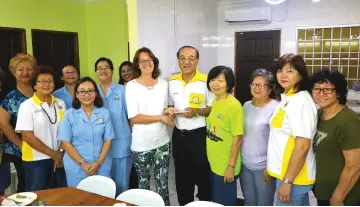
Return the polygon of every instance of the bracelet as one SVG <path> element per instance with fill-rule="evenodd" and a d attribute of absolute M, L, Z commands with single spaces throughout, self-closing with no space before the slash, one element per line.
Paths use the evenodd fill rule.
<path fill-rule="evenodd" d="M 233 169 L 235 168 L 235 166 L 229 165 L 227 165 Z"/>

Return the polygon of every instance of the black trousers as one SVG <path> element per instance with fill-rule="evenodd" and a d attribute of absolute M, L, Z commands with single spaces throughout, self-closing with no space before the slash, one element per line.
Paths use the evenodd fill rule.
<path fill-rule="evenodd" d="M 211 182 L 210 178 L 211 172 L 209 163 L 207 159 L 206 148 L 206 128 L 204 127 L 188 131 L 184 130 L 180 130 L 175 127 L 173 134 L 173 153 L 175 168 L 175 178 L 178 201 L 181 206 L 183 206 L 193 201 L 194 201 L 194 196 L 195 184 L 198 188 L 198 196 L 199 200 L 207 201 L 211 201 Z"/>
<path fill-rule="evenodd" d="M 25 175 L 21 157 L 20 157 L 13 155 L 5 153 L 3 153 L 2 160 L 2 162 L 6 162 L 13 163 L 17 172 L 18 183 L 17 188 L 17 192 L 25 192 Z"/>
<path fill-rule="evenodd" d="M 133 164 L 132 167 L 130 175 L 129 185 L 129 189 L 137 189 L 139 188 L 138 184 L 138 180 L 136 170 Z"/>

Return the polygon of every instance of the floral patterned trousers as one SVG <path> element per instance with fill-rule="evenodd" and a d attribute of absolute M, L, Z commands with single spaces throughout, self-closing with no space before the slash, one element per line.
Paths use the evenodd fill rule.
<path fill-rule="evenodd" d="M 138 178 L 139 188 L 142 189 L 150 190 L 150 182 L 151 174 L 150 172 L 152 167 L 154 167 L 154 174 L 156 185 L 156 192 L 162 197 L 164 201 L 166 206 L 170 205 L 168 185 L 168 178 L 170 155 L 170 142 L 164 145 L 152 150 L 143 152 L 133 152 L 133 162 L 136 169 L 137 174 Z"/>

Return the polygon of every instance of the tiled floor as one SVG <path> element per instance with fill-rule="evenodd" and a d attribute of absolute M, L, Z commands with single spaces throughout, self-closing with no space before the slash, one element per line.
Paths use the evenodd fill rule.
<path fill-rule="evenodd" d="M 169 188 L 170 198 L 170 202 L 172 206 L 179 206 L 177 199 L 176 189 L 175 182 L 175 173 L 173 160 L 172 158 L 170 162 L 169 179 Z M 311 206 L 315 206 L 317 205 L 316 200 L 312 192 L 310 192 L 310 204 Z M 238 198 L 243 198 L 243 197 L 240 186 L 239 181 L 238 182 Z M 151 189 L 155 191 L 155 183 L 152 175 L 151 185 Z"/>

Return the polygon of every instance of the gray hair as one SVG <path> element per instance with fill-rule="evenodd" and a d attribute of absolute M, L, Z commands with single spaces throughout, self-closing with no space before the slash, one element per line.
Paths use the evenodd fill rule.
<path fill-rule="evenodd" d="M 265 78 L 266 78 L 268 83 L 267 84 L 270 89 L 273 89 L 275 85 L 275 77 L 273 73 L 263 68 L 258 68 L 260 69 L 257 69 L 252 73 L 251 78 L 251 84 L 255 78 L 256 77 L 261 76 Z"/>

